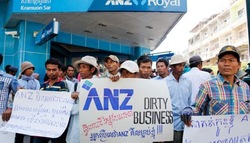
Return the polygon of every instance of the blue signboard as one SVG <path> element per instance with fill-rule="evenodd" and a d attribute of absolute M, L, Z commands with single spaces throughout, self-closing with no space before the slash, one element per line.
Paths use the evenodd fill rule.
<path fill-rule="evenodd" d="M 50 12 L 48 13 L 55 12 L 88 12 L 97 11 L 104 12 L 108 11 L 113 12 L 176 12 L 185 13 L 187 10 L 187 0 L 43 0 L 39 1 L 37 0 L 16 0 L 13 4 L 13 12 L 16 13 L 43 13 Z"/>
<path fill-rule="evenodd" d="M 39 32 L 36 36 L 36 43 L 34 44 L 39 45 L 45 44 L 44 43 L 58 35 L 59 31 L 59 22 L 58 22 L 54 20 L 42 29 Z"/>
<path fill-rule="evenodd" d="M 155 62 L 156 61 L 159 59 L 163 58 L 168 60 L 172 59 L 170 58 L 175 54 L 171 52 L 168 53 L 156 54 L 154 54 L 150 55 L 150 58 L 153 59 L 151 60 Z"/>
<path fill-rule="evenodd" d="M 95 0 L 92 4 L 89 9 L 89 11 L 119 11 L 130 12 L 128 11 L 134 12 L 132 11 L 141 12 L 176 12 L 185 13 L 187 10 L 187 5 L 186 0 Z"/>

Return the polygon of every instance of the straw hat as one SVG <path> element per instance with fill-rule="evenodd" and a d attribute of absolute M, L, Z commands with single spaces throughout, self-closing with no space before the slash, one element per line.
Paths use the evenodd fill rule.
<path fill-rule="evenodd" d="M 181 55 L 180 54 L 176 54 L 171 57 L 170 65 L 180 64 L 181 63 L 186 63 L 186 59 Z"/>
<path fill-rule="evenodd" d="M 78 68 L 79 66 L 79 64 L 85 64 L 94 66 L 96 69 L 98 65 L 97 62 L 96 58 L 92 56 L 87 56 L 89 55 L 82 57 L 81 59 L 76 61 L 75 63 L 74 61 L 74 67 Z"/>

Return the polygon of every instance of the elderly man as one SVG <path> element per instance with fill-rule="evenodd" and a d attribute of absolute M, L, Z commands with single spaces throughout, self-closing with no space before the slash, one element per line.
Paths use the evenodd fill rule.
<path fill-rule="evenodd" d="M 181 116 L 182 120 L 187 126 L 191 125 L 191 114 L 200 115 L 217 115 L 240 114 L 247 114 L 249 108 L 248 103 L 250 100 L 250 90 L 248 85 L 237 77 L 236 74 L 241 67 L 240 56 L 240 52 L 236 47 L 229 45 L 223 47 L 220 51 L 218 55 L 218 67 L 219 73 L 216 77 L 209 81 L 208 81 L 201 85 L 197 96 L 195 102 L 194 108 L 186 107 L 183 111 Z"/>
<path fill-rule="evenodd" d="M 182 143 L 183 132 L 184 128 L 184 124 L 181 120 L 180 115 L 183 109 L 187 106 L 191 106 L 192 82 L 186 78 L 187 77 L 182 76 L 184 68 L 186 61 L 183 56 L 179 55 L 175 55 L 171 57 L 170 66 L 172 70 L 172 71 L 169 76 L 166 77 L 165 80 L 168 86 L 172 103 L 173 116 L 174 124 L 174 139 L 173 143 Z"/>

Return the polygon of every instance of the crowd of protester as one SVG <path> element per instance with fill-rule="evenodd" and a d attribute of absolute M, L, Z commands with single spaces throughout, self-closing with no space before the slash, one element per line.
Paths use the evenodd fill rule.
<path fill-rule="evenodd" d="M 104 58 L 104 70 L 100 68 L 97 60 L 94 56 L 87 55 L 76 61 L 71 65 L 64 66 L 58 59 L 50 58 L 45 63 L 46 72 L 43 84 L 39 84 L 39 74 L 35 73 L 35 66 L 30 61 L 26 61 L 21 64 L 21 72 L 16 79 L 18 68 L 7 64 L 4 71 L 0 70 L 0 91 L 5 100 L 0 100 L 0 110 L 3 121 L 8 121 L 11 115 L 12 104 L 14 99 L 14 96 L 18 89 L 42 90 L 51 91 L 64 91 L 71 92 L 71 96 L 75 101 L 71 113 L 70 120 L 68 126 L 62 135 L 58 138 L 34 137 L 30 137 L 30 143 L 46 143 L 50 141 L 53 143 L 80 143 L 79 118 L 78 100 L 79 92 L 78 82 L 85 79 L 100 78 L 110 78 L 113 82 L 117 81 L 121 78 L 139 78 L 151 80 L 165 80 L 170 96 L 172 102 L 174 133 L 174 139 L 173 143 L 182 143 L 184 124 L 191 126 L 191 117 L 194 115 L 216 115 L 239 114 L 245 114 L 248 112 L 250 97 L 249 86 L 241 79 L 248 74 L 241 69 L 240 52 L 235 46 L 227 45 L 222 48 L 218 54 L 218 73 L 216 76 L 210 68 L 203 68 L 203 62 L 201 57 L 197 55 L 191 56 L 188 61 L 182 55 L 176 54 L 172 56 L 170 61 L 163 58 L 157 60 L 155 70 L 152 68 L 153 63 L 149 56 L 143 55 L 134 61 L 130 60 L 120 61 L 116 55 L 110 55 Z M 16 134 L 15 143 L 22 143 L 25 135 L 21 134 Z M 0 65 L 4 56 L 0 53 Z M 231 99 L 235 102 L 226 103 Z M 218 106 L 222 108 L 213 108 Z"/>

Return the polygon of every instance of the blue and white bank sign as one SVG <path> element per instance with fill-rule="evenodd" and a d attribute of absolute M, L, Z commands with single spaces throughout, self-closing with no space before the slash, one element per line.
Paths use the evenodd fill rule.
<path fill-rule="evenodd" d="M 105 11 L 124 12 L 131 12 L 129 11 L 138 12 L 176 12 L 185 13 L 187 10 L 187 0 L 15 0 L 15 2 L 11 1 L 13 4 L 13 12 L 21 12 L 26 13 L 39 12 L 43 13 L 52 12 L 85 12 L 98 11 L 102 11 L 107 12 Z"/>
<path fill-rule="evenodd" d="M 96 1 L 95 0 L 89 9 L 89 11 L 133 11 L 138 11 L 145 12 L 149 11 L 170 12 L 186 12 L 187 10 L 187 5 L 186 0 L 101 0 L 103 1 L 98 0 L 98 2 Z"/>
<path fill-rule="evenodd" d="M 117 82 L 113 82 L 109 78 L 105 79 L 99 79 L 83 80 L 78 87 L 80 89 L 79 102 L 79 124 L 81 142 L 96 143 L 104 142 L 107 143 L 149 143 L 160 141 L 169 141 L 173 140 L 173 116 L 171 104 L 171 101 L 166 83 L 164 81 L 140 79 L 121 79 Z"/>

